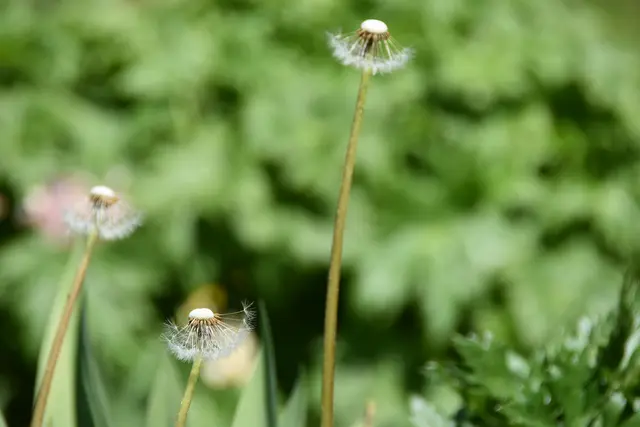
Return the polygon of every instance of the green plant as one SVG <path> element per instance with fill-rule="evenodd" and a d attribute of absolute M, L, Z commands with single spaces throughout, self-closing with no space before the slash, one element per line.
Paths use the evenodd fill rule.
<path fill-rule="evenodd" d="M 640 392 L 640 278 L 638 269 L 630 269 L 625 278 L 616 309 L 604 317 L 597 320 L 582 318 L 574 334 L 566 334 L 542 349 L 525 356 L 489 337 L 456 338 L 455 346 L 460 358 L 459 363 L 435 364 L 428 370 L 428 377 L 437 383 L 453 386 L 462 398 L 462 406 L 457 411 L 456 420 L 463 425 L 540 427 L 561 425 L 570 426 L 611 426 L 630 427 L 640 425 L 640 409 L 637 405 L 637 397 Z M 435 409 L 423 400 L 418 399 L 413 402 L 415 426 L 454 426 L 453 422 L 439 415 Z"/>
<path fill-rule="evenodd" d="M 199 376 L 203 361 L 212 361 L 228 356 L 236 350 L 250 333 L 253 327 L 252 321 L 254 314 L 250 304 L 243 303 L 243 310 L 238 312 L 225 314 L 221 313 L 215 313 L 207 308 L 198 308 L 191 311 L 188 316 L 188 323 L 182 327 L 169 323 L 164 337 L 171 351 L 177 359 L 191 362 L 192 366 L 182 400 L 175 427 L 184 427 Z"/>
<path fill-rule="evenodd" d="M 56 367 L 63 345 L 72 315 L 74 311 L 76 302 L 80 294 L 93 249 L 98 239 L 98 233 L 92 232 L 87 239 L 86 246 L 76 274 L 74 277 L 73 282 L 59 321 L 56 325 L 56 330 L 50 350 L 47 346 L 43 348 L 44 354 L 47 354 L 47 360 L 43 373 L 42 380 L 37 387 L 36 401 L 31 426 L 38 427 L 42 426 L 45 415 L 46 406 L 49 394 L 54 377 Z"/>
<path fill-rule="evenodd" d="M 113 395 L 103 381 L 101 371 L 95 357 L 90 340 L 90 328 L 87 322 L 87 306 L 81 300 L 79 321 L 71 328 L 67 339 L 75 350 L 66 354 L 63 365 L 73 367 L 57 373 L 55 378 L 64 380 L 55 382 L 52 395 L 56 403 L 69 402 L 68 406 L 61 408 L 55 407 L 47 425 L 54 427 L 106 427 L 122 425 L 122 419 L 118 422 L 113 403 Z M 270 330 L 264 306 L 260 306 L 260 323 L 263 345 L 258 357 L 256 368 L 250 381 L 242 391 L 237 401 L 236 408 L 228 424 L 223 424 L 211 408 L 211 404 L 201 405 L 212 396 L 201 396 L 198 407 L 191 408 L 189 426 L 227 425 L 233 427 L 301 427 L 306 425 L 307 403 L 303 379 L 298 382 L 288 402 L 280 409 L 275 386 L 275 375 Z M 159 364 L 157 368 L 157 377 L 147 394 L 148 410 L 140 420 L 143 425 L 158 427 L 172 427 L 175 422 L 181 392 L 184 387 L 176 370 L 175 362 L 164 356 L 165 352 L 162 347 L 157 347 L 160 352 L 155 358 Z M 66 417 L 59 415 L 67 409 L 72 409 Z M 67 384 L 78 384 L 68 388 Z"/>
<path fill-rule="evenodd" d="M 63 283 L 59 291 L 63 294 L 68 294 L 58 320 L 51 323 L 56 328 L 50 347 L 48 341 L 42 346 L 41 355 L 46 355 L 46 361 L 41 376 L 38 375 L 36 399 L 31 423 L 31 427 L 39 427 L 43 426 L 48 399 L 55 373 L 56 368 L 73 314 L 76 307 L 76 302 L 81 295 L 82 287 L 96 243 L 100 240 L 111 240 L 123 238 L 132 233 L 139 226 L 141 216 L 109 188 L 102 186 L 95 186 L 84 199 L 67 208 L 66 219 L 71 230 L 87 236 L 83 255 L 80 261 L 70 287 Z"/>
<path fill-rule="evenodd" d="M 334 423 L 333 405 L 334 400 L 335 359 L 340 278 L 342 273 L 342 254 L 348 207 L 356 161 L 357 145 L 360 134 L 366 98 L 372 74 L 382 71 L 389 72 L 405 65 L 410 57 L 410 51 L 399 47 L 391 42 L 390 35 L 386 24 L 381 21 L 371 19 L 363 22 L 357 32 L 349 36 L 331 36 L 330 41 L 334 56 L 345 65 L 352 66 L 361 70 L 361 77 L 354 114 L 347 146 L 335 217 L 328 275 L 325 314 L 322 389 L 322 427 L 333 427 Z"/>

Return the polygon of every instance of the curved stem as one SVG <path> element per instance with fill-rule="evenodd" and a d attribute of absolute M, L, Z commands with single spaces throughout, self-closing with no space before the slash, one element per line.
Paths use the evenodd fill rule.
<path fill-rule="evenodd" d="M 195 385 L 198 379 L 201 366 L 202 362 L 202 357 L 198 356 L 194 361 L 188 380 L 187 384 L 182 401 L 175 427 L 184 427 L 186 423 L 187 415 L 191 403 L 195 388 Z"/>
<path fill-rule="evenodd" d="M 365 70 L 362 74 L 345 160 L 334 225 L 327 289 L 324 334 L 324 348 L 322 394 L 322 427 L 333 427 L 333 410 L 336 338 L 339 292 L 344 232 L 347 214 L 347 210 L 356 158 L 357 146 L 363 115 L 367 91 L 371 75 L 371 71 Z"/>
<path fill-rule="evenodd" d="M 76 301 L 81 291 L 84 280 L 94 247 L 98 239 L 97 230 L 88 236 L 84 253 L 76 274 L 59 322 L 53 342 L 49 353 L 42 380 L 36 399 L 31 425 L 31 427 L 42 427 L 47 401 L 53 380 L 56 366 L 63 344 Z"/>

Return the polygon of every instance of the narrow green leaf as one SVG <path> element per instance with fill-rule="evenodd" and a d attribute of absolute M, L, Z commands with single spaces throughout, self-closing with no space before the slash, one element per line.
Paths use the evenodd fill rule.
<path fill-rule="evenodd" d="M 5 419 L 1 412 L 0 413 L 0 427 L 7 427 L 7 424 Z"/>
<path fill-rule="evenodd" d="M 158 365 L 157 374 L 153 382 L 148 402 L 146 427 L 170 427 L 174 425 L 179 408 L 183 386 L 176 369 L 170 357 L 165 353 L 160 359 Z"/>
<path fill-rule="evenodd" d="M 277 421 L 277 390 L 272 338 L 265 306 L 261 301 L 259 305 L 260 326 L 263 344 L 258 356 L 258 362 L 252 378 L 243 391 L 236 410 L 232 427 L 277 427 Z"/>
<path fill-rule="evenodd" d="M 78 337 L 78 318 L 77 307 L 70 321 L 68 332 L 61 350 L 48 399 L 44 422 L 47 427 L 76 427 L 75 394 L 75 372 L 76 364 L 75 360 Z M 84 248 L 83 242 L 79 241 L 75 245 L 59 284 L 57 294 L 55 298 L 39 355 L 37 371 L 35 393 L 39 389 L 50 349 L 57 329 L 65 302 Z"/>
<path fill-rule="evenodd" d="M 281 427 L 305 427 L 307 423 L 308 397 L 306 385 L 306 379 L 304 374 L 302 374 L 296 383 L 293 392 L 281 414 L 279 419 Z"/>
<path fill-rule="evenodd" d="M 266 399 L 265 403 L 267 412 L 268 427 L 278 427 L 277 420 L 278 407 L 277 402 L 277 376 L 276 369 L 275 354 L 269 318 L 264 302 L 260 299 L 259 306 L 260 329 L 263 343 L 263 354 L 265 358 L 265 373 Z"/>
<path fill-rule="evenodd" d="M 78 403 L 77 408 L 78 424 L 84 427 L 107 427 L 112 425 L 111 420 L 109 407 L 110 407 L 108 396 L 100 371 L 92 352 L 88 328 L 86 313 L 86 303 L 81 299 L 83 303 L 80 308 L 80 327 L 77 360 L 78 369 L 77 373 L 78 377 Z"/>
<path fill-rule="evenodd" d="M 233 420 L 232 427 L 269 427 L 267 410 L 265 402 L 266 402 L 266 360 L 263 347 L 259 352 L 256 366 L 251 380 L 245 387 L 240 397 Z"/>

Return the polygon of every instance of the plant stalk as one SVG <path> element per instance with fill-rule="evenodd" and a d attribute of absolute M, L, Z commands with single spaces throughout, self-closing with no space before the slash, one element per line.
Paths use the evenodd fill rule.
<path fill-rule="evenodd" d="M 187 414 L 190 407 L 195 388 L 195 385 L 198 379 L 202 362 L 202 357 L 198 356 L 194 361 L 188 380 L 181 404 L 181 405 L 175 427 L 184 427 L 186 424 Z"/>
<path fill-rule="evenodd" d="M 40 387 L 36 399 L 31 425 L 31 427 L 42 427 L 45 413 L 46 405 L 50 391 L 56 367 L 76 301 L 81 292 L 86 273 L 95 245 L 98 240 L 98 232 L 96 230 L 88 235 L 84 253 L 78 268 L 64 307 L 48 357 Z"/>
<path fill-rule="evenodd" d="M 367 92 L 371 76 L 371 71 L 363 69 L 345 159 L 342 178 L 334 224 L 327 288 L 324 334 L 324 351 L 322 389 L 322 412 L 321 427 L 333 427 L 334 419 L 333 407 L 334 399 L 335 354 L 339 293 L 344 235 L 349 198 L 356 159 L 357 145 L 360 132 Z"/>
<path fill-rule="evenodd" d="M 363 423 L 363 427 L 374 427 L 374 420 L 376 411 L 376 407 L 375 402 L 372 400 L 367 403 L 365 410 L 365 414 Z"/>

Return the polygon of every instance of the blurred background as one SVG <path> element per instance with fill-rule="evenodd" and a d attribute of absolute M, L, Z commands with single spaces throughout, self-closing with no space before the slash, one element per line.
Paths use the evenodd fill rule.
<path fill-rule="evenodd" d="M 300 378 L 309 399 L 309 426 L 318 423 L 325 287 L 333 214 L 360 73 L 335 63 L 326 44 L 326 31 L 353 30 L 366 18 L 384 19 L 398 43 L 415 48 L 416 58 L 406 69 L 374 78 L 367 104 L 348 222 L 340 316 L 336 392 L 337 426 L 353 426 L 373 399 L 378 426 L 409 426 L 408 396 L 425 393 L 424 363 L 449 357 L 452 334 L 486 330 L 526 353 L 583 314 L 600 314 L 613 304 L 626 257 L 640 248 L 640 59 L 637 44 L 638 5 L 633 1 L 449 0 L 341 1 L 171 0 L 5 0 L 0 3 L 0 407 L 11 425 L 27 425 L 30 415 L 38 353 L 73 245 L 62 222 L 62 210 L 93 185 L 104 184 L 124 193 L 147 216 L 144 226 L 125 241 L 101 243 L 92 262 L 85 285 L 91 345 L 107 383 L 117 425 L 144 425 L 147 398 L 159 372 L 174 369 L 181 388 L 189 367 L 170 360 L 159 337 L 165 319 L 181 319 L 197 305 L 231 311 L 244 299 L 265 301 L 273 331 L 280 394 L 284 400 Z M 216 420 L 205 425 L 229 425 L 238 391 L 251 376 L 260 339 L 257 333 L 231 359 L 204 367 L 201 398 L 190 419 Z"/>

